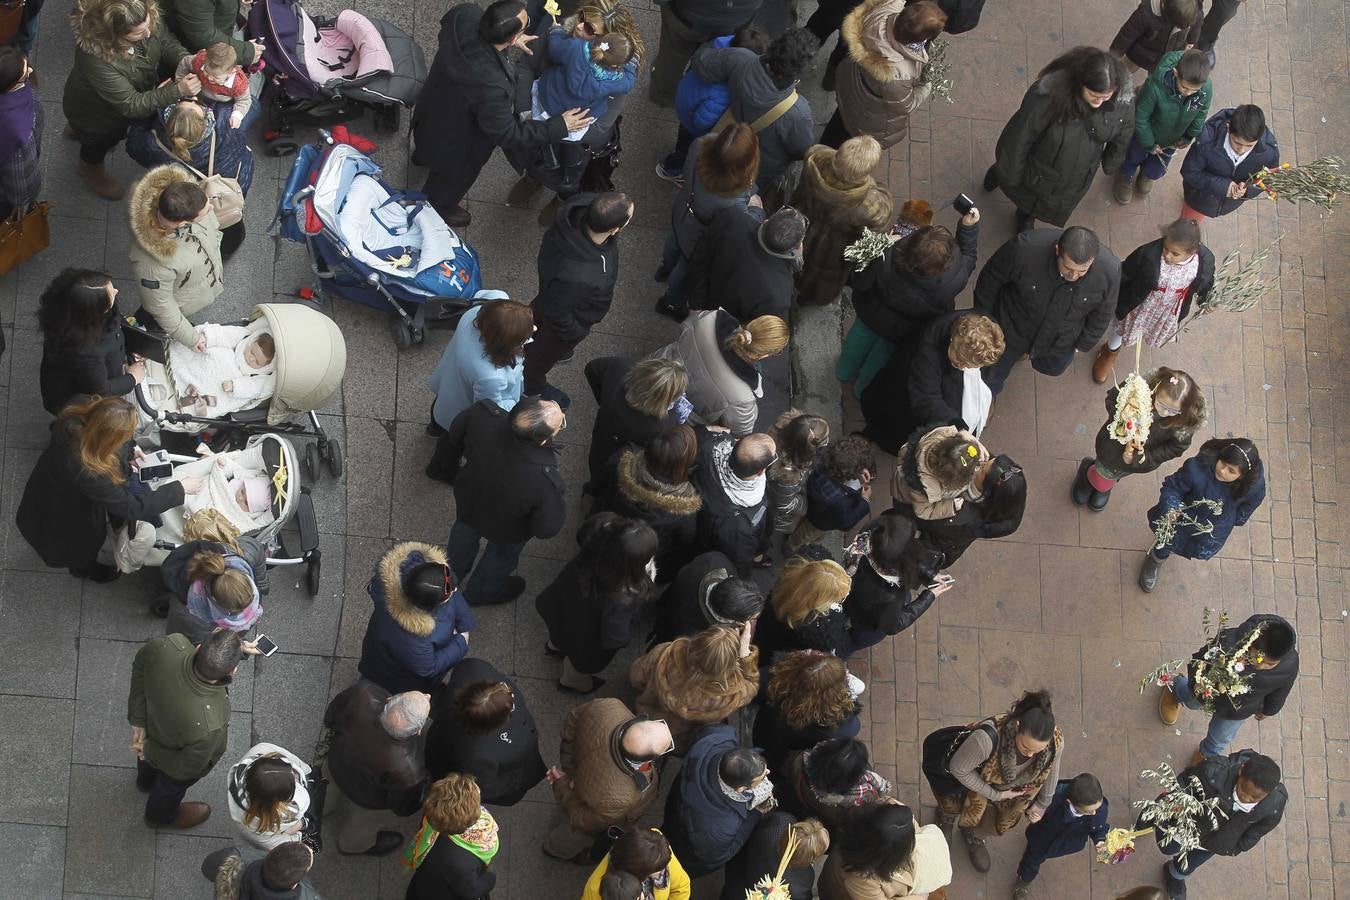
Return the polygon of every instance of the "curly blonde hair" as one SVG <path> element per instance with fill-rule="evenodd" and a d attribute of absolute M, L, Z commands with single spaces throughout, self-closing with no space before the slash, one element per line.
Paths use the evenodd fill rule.
<path fill-rule="evenodd" d="M 160 18 L 160 11 L 156 0 L 78 0 L 70 16 L 77 44 L 81 50 L 104 59 L 116 60 L 120 52 L 124 54 L 127 44 L 122 37 L 146 21 L 152 34 L 157 30 Z"/>
<path fill-rule="evenodd" d="M 786 563 L 771 593 L 772 606 L 777 619 L 793 629 L 823 613 L 833 604 L 841 602 L 848 595 L 851 585 L 851 579 L 841 566 L 833 560 L 809 560 L 795 556 Z"/>
<path fill-rule="evenodd" d="M 800 729 L 814 725 L 835 726 L 854 714 L 856 705 L 848 686 L 846 665 L 842 659 L 819 651 L 801 650 L 782 655 L 774 664 L 767 688 L 768 699 L 789 726 Z"/>
<path fill-rule="evenodd" d="M 959 368 L 981 368 L 994 364 L 1004 353 L 1006 346 L 1003 331 L 997 322 L 980 314 L 970 313 L 957 319 L 950 331 L 949 358 Z"/>

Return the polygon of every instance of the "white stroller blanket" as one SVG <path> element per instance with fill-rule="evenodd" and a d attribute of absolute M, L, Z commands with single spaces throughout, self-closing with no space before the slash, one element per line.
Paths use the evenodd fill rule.
<path fill-rule="evenodd" d="M 259 442 L 245 449 L 211 456 L 175 467 L 172 478 L 157 482 L 177 481 L 188 475 L 206 479 L 203 488 L 195 494 L 187 494 L 184 504 L 163 514 L 163 525 L 158 532 L 161 539 L 181 544 L 184 523 L 187 517 L 204 508 L 215 508 L 242 532 L 246 534 L 269 525 L 274 519 L 271 507 L 256 514 L 249 513 L 238 504 L 230 485 L 230 479 L 248 477 L 268 477 L 262 451 L 263 443 Z"/>
<path fill-rule="evenodd" d="M 456 258 L 457 239 L 447 225 L 427 207 L 408 224 L 406 220 L 406 208 L 398 204 L 384 205 L 390 196 L 376 179 L 367 175 L 355 175 L 338 213 L 337 228 L 345 245 L 357 259 L 376 270 L 409 283 L 422 270 Z"/>
<path fill-rule="evenodd" d="M 276 387 L 275 358 L 261 369 L 253 369 L 244 360 L 245 347 L 259 334 L 267 331 L 267 322 L 261 318 L 246 327 L 207 323 L 198 327 L 198 334 L 206 338 L 206 349 L 200 352 L 174 341 L 169 344 L 168 367 L 178 410 L 189 414 L 216 418 L 255 406 L 262 400 L 270 398 Z"/>

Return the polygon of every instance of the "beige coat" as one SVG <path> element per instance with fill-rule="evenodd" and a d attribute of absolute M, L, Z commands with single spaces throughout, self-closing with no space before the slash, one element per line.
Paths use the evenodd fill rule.
<path fill-rule="evenodd" d="M 618 731 L 636 716 L 617 698 L 602 698 L 585 703 L 570 710 L 563 724 L 560 746 L 559 765 L 567 776 L 552 783 L 553 792 L 575 830 L 595 835 L 612 825 L 626 826 L 635 821 L 654 803 L 660 793 L 659 768 L 653 765 L 645 776 L 635 772 L 620 755 Z"/>
<path fill-rule="evenodd" d="M 196 345 L 197 334 L 188 317 L 207 308 L 224 290 L 220 227 L 213 209 L 202 221 L 184 225 L 170 233 L 158 227 L 156 215 L 160 194 L 171 183 L 195 181 L 194 177 L 175 163 L 152 168 L 134 187 L 129 200 L 129 215 L 132 238 L 129 253 L 130 266 L 143 307 L 173 339 L 186 346 Z"/>
<path fill-rule="evenodd" d="M 630 665 L 629 682 L 637 692 L 636 709 L 649 717 L 665 719 L 675 741 L 677 750 L 682 752 L 688 748 L 698 727 L 723 721 L 734 712 L 750 703 L 759 690 L 758 649 L 752 648 L 750 654 L 740 660 L 740 668 L 724 683 L 708 682 L 688 664 L 689 637 L 683 637 L 654 647 Z"/>
<path fill-rule="evenodd" d="M 912 445 L 908 441 L 898 452 L 891 482 L 893 501 L 913 506 L 917 518 L 928 520 L 941 520 L 956 514 L 969 496 L 969 481 L 958 484 L 944 484 L 933 471 L 928 458 L 940 442 L 957 434 L 978 444 L 977 440 L 971 433 L 952 426 L 944 426 L 932 429 L 917 441 L 917 468 L 922 490 L 917 489 L 906 479 L 904 470 Z M 972 460 L 972 468 L 984 459 L 983 455 L 977 460 Z"/>
<path fill-rule="evenodd" d="M 903 897 L 922 898 L 951 883 L 953 873 L 947 841 L 941 829 L 935 823 L 918 828 L 916 835 L 916 846 L 909 864 L 903 868 L 889 881 L 883 882 L 843 870 L 838 852 L 830 852 L 820 877 L 818 888 L 820 900 L 886 900 Z"/>
<path fill-rule="evenodd" d="M 866 134 L 875 137 L 883 147 L 890 147 L 904 138 L 908 131 L 910 115 L 930 96 L 931 87 L 918 81 L 928 60 L 927 50 L 916 52 L 894 41 L 893 21 L 905 6 L 905 0 L 866 0 L 845 18 L 840 28 L 841 38 L 848 46 L 848 57 L 839 65 L 836 75 L 836 89 L 839 111 L 848 132 L 854 136 Z"/>

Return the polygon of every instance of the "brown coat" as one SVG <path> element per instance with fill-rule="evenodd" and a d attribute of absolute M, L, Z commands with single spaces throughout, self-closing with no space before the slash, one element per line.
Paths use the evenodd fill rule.
<path fill-rule="evenodd" d="M 891 221 L 893 206 L 891 195 L 870 176 L 861 184 L 843 184 L 832 167 L 836 149 L 816 144 L 807 153 L 792 204 L 806 216 L 810 223 L 804 240 L 804 264 L 798 283 L 798 303 L 802 305 L 823 305 L 834 301 L 846 282 L 851 266 L 843 258 L 844 247 L 861 237 L 864 229 L 884 230 Z"/>
<path fill-rule="evenodd" d="M 740 667 L 724 684 L 707 680 L 691 668 L 688 658 L 691 637 L 683 637 L 656 646 L 633 662 L 629 672 L 629 681 L 637 692 L 636 707 L 644 715 L 666 719 L 679 753 L 687 749 L 700 725 L 722 722 L 735 711 L 745 706 L 755 697 L 759 689 L 758 648 L 752 648 L 750 654 L 740 660 Z"/>
<path fill-rule="evenodd" d="M 906 466 L 914 440 L 908 442 L 898 451 L 891 483 L 893 501 L 897 504 L 911 505 L 918 519 L 941 520 L 956 514 L 969 497 L 970 481 L 944 483 L 932 469 L 931 456 L 941 442 L 957 434 L 969 440 L 978 443 L 974 435 L 953 426 L 943 426 L 932 429 L 917 440 L 917 473 L 922 489 L 915 485 L 906 474 Z M 972 467 L 979 461 L 972 461 Z"/>
<path fill-rule="evenodd" d="M 622 729 L 634 720 L 634 714 L 617 698 L 602 698 L 585 703 L 572 709 L 565 719 L 561 735 L 559 763 L 566 776 L 552 783 L 553 792 L 575 831 L 596 834 L 613 825 L 626 825 L 635 821 L 654 803 L 660 793 L 659 770 L 654 764 L 646 773 L 635 772 L 621 755 Z"/>
<path fill-rule="evenodd" d="M 839 112 L 850 136 L 871 135 L 886 149 L 906 137 L 910 115 L 930 96 L 931 86 L 919 81 L 929 57 L 925 49 L 917 52 L 895 42 L 893 35 L 894 20 L 906 4 L 906 0 L 866 0 L 844 18 L 839 35 L 848 47 L 848 57 L 839 65 L 836 76 L 836 90 Z"/>

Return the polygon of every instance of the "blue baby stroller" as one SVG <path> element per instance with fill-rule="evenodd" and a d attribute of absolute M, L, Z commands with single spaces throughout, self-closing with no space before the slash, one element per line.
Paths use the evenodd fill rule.
<path fill-rule="evenodd" d="M 307 145 L 300 150 L 285 185 L 271 233 L 308 247 L 319 292 L 392 312 L 391 333 L 400 350 L 422 342 L 427 327 L 454 327 L 482 286 L 477 253 L 457 236 L 422 195 L 393 188 L 381 178 L 381 166 L 349 144 L 328 142 L 324 145 Z"/>

